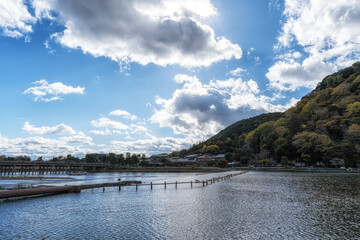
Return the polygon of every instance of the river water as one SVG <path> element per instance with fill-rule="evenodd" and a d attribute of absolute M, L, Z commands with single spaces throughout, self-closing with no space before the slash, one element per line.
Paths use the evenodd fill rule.
<path fill-rule="evenodd" d="M 137 192 L 134 187 L 125 187 L 119 192 L 117 188 L 97 189 L 82 190 L 80 194 L 67 194 L 0 202 L 0 239 L 360 239 L 360 175 L 339 173 L 298 173 L 250 172 L 204 187 L 197 185 L 192 188 L 188 185 L 179 185 L 177 189 L 172 185 L 168 185 L 166 190 L 161 186 L 155 186 L 151 191 L 149 186 L 141 186 Z M 119 176 L 123 180 L 140 180 L 144 182 L 167 182 L 209 179 L 212 177 L 226 175 L 227 173 L 206 174 L 186 173 L 100 173 L 83 176 L 77 176 L 75 180 L 67 180 L 65 184 L 79 184 L 116 181 Z M 31 184 L 64 184 L 63 180 L 35 181 Z M 10 184 L 1 180 L 0 184 Z"/>

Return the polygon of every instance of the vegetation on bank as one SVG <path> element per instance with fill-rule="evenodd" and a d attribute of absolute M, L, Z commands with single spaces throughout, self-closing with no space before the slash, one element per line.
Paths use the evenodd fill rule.
<path fill-rule="evenodd" d="M 124 154 L 120 154 L 110 153 L 104 154 L 94 153 L 86 154 L 84 158 L 79 158 L 69 154 L 65 157 L 61 156 L 55 157 L 47 161 L 54 162 L 66 162 L 99 163 L 106 163 L 110 164 L 127 166 L 128 165 L 135 165 L 139 164 L 141 165 L 146 164 L 145 159 L 146 159 L 145 154 L 132 154 L 128 152 Z M 24 156 L 8 157 L 1 155 L 0 157 L 0 161 L 31 161 L 31 158 L 25 155 Z M 44 158 L 40 157 L 36 161 L 42 162 Z"/>
<path fill-rule="evenodd" d="M 324 78 L 312 92 L 305 96 L 293 107 L 283 113 L 271 113 L 240 121 L 230 126 L 206 141 L 196 145 L 189 149 L 173 153 L 173 155 L 182 155 L 196 153 L 216 152 L 226 154 L 226 160 L 239 162 L 243 165 L 254 164 L 268 166 L 276 164 L 288 164 L 292 162 L 301 162 L 308 166 L 320 165 L 329 166 L 344 165 L 348 167 L 356 167 L 360 162 L 360 63 L 358 62 L 351 66 Z"/>

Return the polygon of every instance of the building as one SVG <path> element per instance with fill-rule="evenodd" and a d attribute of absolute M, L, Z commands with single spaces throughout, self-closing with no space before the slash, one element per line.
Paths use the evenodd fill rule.
<path fill-rule="evenodd" d="M 147 160 L 149 164 L 149 166 L 156 167 L 160 166 L 164 166 L 166 162 L 169 158 L 168 154 L 164 153 L 162 154 L 152 155 L 152 156 L 147 159 Z"/>

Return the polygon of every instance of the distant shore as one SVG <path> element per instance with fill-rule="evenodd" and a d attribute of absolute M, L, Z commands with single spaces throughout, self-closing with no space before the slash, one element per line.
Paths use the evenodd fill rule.
<path fill-rule="evenodd" d="M 218 172 L 231 171 L 232 169 L 227 168 L 207 167 L 140 167 L 142 168 L 136 167 L 113 167 L 106 171 L 107 172 L 210 172 L 208 173 L 214 172 Z"/>
<path fill-rule="evenodd" d="M 313 168 L 299 167 L 295 168 L 295 167 L 290 168 L 278 167 L 241 167 L 235 169 L 240 170 L 261 171 L 278 172 L 318 172 L 337 173 L 360 173 L 360 171 L 357 169 L 347 170 L 349 169 L 331 168 Z"/>
<path fill-rule="evenodd" d="M 41 180 L 58 179 L 74 179 L 71 177 L 51 177 L 35 176 L 0 176 L 0 180 Z"/>

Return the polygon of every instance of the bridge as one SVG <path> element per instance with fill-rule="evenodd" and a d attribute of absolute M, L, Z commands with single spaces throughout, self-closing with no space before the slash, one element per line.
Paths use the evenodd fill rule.
<path fill-rule="evenodd" d="M 98 163 L 87 163 L 65 162 L 53 162 L 47 161 L 41 162 L 31 161 L 25 162 L 9 161 L 4 162 L 0 162 L 0 175 L 13 175 L 14 173 L 27 174 L 48 174 L 52 173 L 53 174 L 69 173 L 92 172 L 101 172 L 106 171 L 110 168 L 108 164 Z"/>

